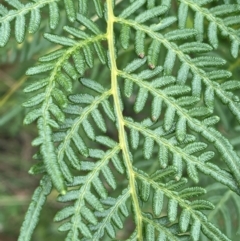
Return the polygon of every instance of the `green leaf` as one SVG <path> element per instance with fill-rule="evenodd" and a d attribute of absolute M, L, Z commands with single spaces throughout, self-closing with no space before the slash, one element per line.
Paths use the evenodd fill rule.
<path fill-rule="evenodd" d="M 179 181 L 182 176 L 183 172 L 183 162 L 182 158 L 178 153 L 174 153 L 173 156 L 173 165 L 177 170 L 177 171 L 174 178 L 175 178 L 176 181 Z M 186 136 L 184 140 L 188 139 L 186 138 Z"/>
<path fill-rule="evenodd" d="M 88 34 L 83 31 L 79 29 L 68 26 L 64 26 L 64 28 L 62 28 L 70 34 L 77 38 L 82 39 L 86 39 L 90 37 Z"/>
<path fill-rule="evenodd" d="M 216 49 L 218 47 L 218 43 L 217 28 L 217 24 L 215 22 L 211 22 L 209 25 L 208 30 L 208 37 L 210 42 L 214 49 Z"/>
<path fill-rule="evenodd" d="M 50 27 L 51 29 L 55 29 L 56 28 L 58 23 L 59 23 L 59 11 L 58 6 L 56 2 L 53 2 L 49 3 L 50 21 Z"/>
<path fill-rule="evenodd" d="M 112 162 L 117 171 L 122 174 L 124 173 L 124 168 L 122 162 L 117 155 L 116 155 L 112 157 Z"/>
<path fill-rule="evenodd" d="M 193 224 L 191 228 L 191 237 L 193 241 L 198 241 L 200 237 L 200 234 L 201 224 L 199 220 L 194 220 Z"/>
<path fill-rule="evenodd" d="M 154 24 L 149 27 L 154 31 L 158 31 L 164 29 L 169 26 L 173 24 L 173 23 L 177 21 L 177 18 L 173 16 L 169 16 L 171 17 L 167 17 L 163 19 L 161 19 L 161 20 L 158 24 Z"/>
<path fill-rule="evenodd" d="M 86 134 L 90 139 L 94 140 L 95 138 L 95 133 L 94 129 L 90 123 L 87 119 L 84 119 L 82 123 L 83 127 L 84 130 Z"/>
<path fill-rule="evenodd" d="M 59 36 L 51 34 L 45 33 L 44 36 L 46 39 L 54 43 L 59 44 L 65 46 L 70 46 L 70 47 L 76 44 L 76 43 L 77 42 L 72 39 L 61 36 Z"/>
<path fill-rule="evenodd" d="M 105 122 L 103 117 L 102 116 L 102 115 L 98 109 L 94 109 L 91 113 L 92 116 L 94 121 L 101 131 L 106 132 L 107 130 Z"/>
<path fill-rule="evenodd" d="M 200 12 L 196 12 L 194 20 L 194 29 L 196 29 L 197 33 L 197 34 L 196 38 L 198 42 L 202 42 L 203 41 L 204 25 L 204 18 L 202 13 Z"/>
<path fill-rule="evenodd" d="M 231 13 L 238 12 L 240 11 L 239 5 L 237 4 L 230 4 L 226 5 L 221 5 L 213 7 L 210 9 L 211 13 L 212 13 L 216 16 L 219 15 L 223 15 Z"/>
<path fill-rule="evenodd" d="M 208 52 L 212 50 L 212 47 L 209 45 L 205 43 L 193 42 L 187 43 L 189 42 L 185 43 L 179 46 L 180 50 L 185 53 L 190 53 L 201 52 L 199 53 L 204 52 Z"/>
<path fill-rule="evenodd" d="M 196 200 L 192 202 L 191 201 L 191 206 L 192 208 L 197 210 L 201 210 L 204 209 L 202 210 L 214 209 L 214 205 L 208 201 L 204 200 Z"/>
<path fill-rule="evenodd" d="M 159 6 L 151 8 L 152 9 L 147 10 L 140 14 L 135 18 L 135 21 L 139 23 L 142 23 L 150 19 L 158 16 L 161 15 L 167 11 L 167 7 L 163 5 L 164 6 Z"/>
<path fill-rule="evenodd" d="M 177 212 L 178 204 L 176 200 L 172 199 L 170 199 L 168 203 L 168 217 L 170 222 L 174 222 L 176 220 L 177 216 Z"/>
<path fill-rule="evenodd" d="M 178 24 L 180 29 L 183 29 L 186 25 L 188 14 L 188 5 L 182 2 L 181 2 L 178 9 Z"/>
<path fill-rule="evenodd" d="M 45 93 L 41 93 L 39 94 L 35 96 L 34 96 L 27 101 L 23 103 L 24 108 L 25 107 L 29 107 L 27 108 L 32 107 L 38 105 L 44 101 L 45 97 Z"/>
<path fill-rule="evenodd" d="M 83 85 L 99 93 L 105 92 L 104 91 L 104 90 L 103 86 L 96 82 L 92 80 L 84 78 L 81 78 L 80 81 Z"/>
<path fill-rule="evenodd" d="M 214 107 L 214 91 L 212 87 L 208 87 L 205 92 L 204 95 L 204 100 L 206 104 L 206 105 L 209 109 L 213 109 Z"/>
<path fill-rule="evenodd" d="M 231 90 L 235 90 L 240 88 L 240 81 L 234 80 L 230 80 L 232 81 L 223 82 L 225 83 L 221 84 L 221 88 L 224 90 L 228 91 Z"/>
<path fill-rule="evenodd" d="M 172 86 L 168 87 L 163 90 L 165 94 L 169 96 L 173 96 L 185 94 L 189 92 L 190 92 L 191 89 L 187 86 L 177 85 Z"/>
<path fill-rule="evenodd" d="M 74 22 L 76 19 L 76 15 L 75 8 L 73 0 L 64 0 L 65 7 L 69 21 Z"/>
<path fill-rule="evenodd" d="M 154 140 L 148 137 L 146 137 L 144 141 L 144 145 L 143 150 L 144 156 L 146 159 L 150 159 L 153 153 L 154 141 Z"/>
<path fill-rule="evenodd" d="M 185 84 L 187 80 L 189 72 L 190 67 L 188 67 L 190 66 L 186 64 L 182 64 L 178 72 L 177 79 L 177 83 L 180 84 Z"/>
<path fill-rule="evenodd" d="M 24 124 L 26 125 L 30 124 L 40 117 L 42 113 L 41 109 L 35 109 L 31 111 L 25 116 L 24 120 Z"/>
<path fill-rule="evenodd" d="M 97 136 L 96 139 L 96 141 L 105 145 L 111 148 L 114 148 L 115 147 L 117 143 L 108 137 L 104 136 Z"/>
<path fill-rule="evenodd" d="M 134 109 L 137 113 L 143 110 L 144 107 L 146 103 L 148 96 L 148 91 L 144 88 L 140 88 L 139 92 L 138 93 L 134 108 Z"/>
<path fill-rule="evenodd" d="M 135 49 L 136 53 L 140 58 L 144 58 L 145 54 L 145 49 L 144 45 L 145 39 L 145 33 L 143 31 L 137 30 L 135 40 Z"/>
<path fill-rule="evenodd" d="M 42 62 L 47 62 L 58 59 L 60 57 L 63 55 L 64 51 L 63 49 L 58 49 L 58 50 L 51 52 L 39 58 L 39 61 Z"/>
<path fill-rule="evenodd" d="M 168 150 L 165 146 L 161 145 L 159 151 L 158 157 L 159 159 L 160 165 L 162 168 L 166 168 L 168 164 Z"/>
<path fill-rule="evenodd" d="M 190 212 L 186 209 L 184 210 L 183 210 L 180 216 L 180 220 L 179 225 L 180 223 L 180 229 L 183 233 L 187 231 L 190 221 L 190 216 L 191 218 Z"/>
<path fill-rule="evenodd" d="M 136 130 L 132 128 L 131 130 L 130 128 L 130 141 L 132 142 L 130 142 L 133 149 L 137 149 L 139 145 L 139 132 Z"/>
<path fill-rule="evenodd" d="M 154 39 L 151 44 L 148 51 L 148 64 L 151 69 L 154 69 L 156 67 L 158 60 L 160 49 L 161 43 L 158 41 Z"/>
<path fill-rule="evenodd" d="M 139 58 L 134 60 L 124 68 L 124 72 L 129 73 L 133 72 L 142 66 L 143 66 L 146 61 L 146 58 L 140 59 Z"/>
<path fill-rule="evenodd" d="M 195 36 L 197 34 L 196 30 L 192 29 L 181 29 L 177 30 L 174 30 L 165 34 L 165 36 L 169 41 L 176 40 L 180 40 L 189 38 Z"/>
<path fill-rule="evenodd" d="M 52 92 L 52 94 L 58 105 L 62 107 L 66 107 L 67 106 L 67 102 L 68 102 L 66 97 L 63 92 L 59 89 L 55 88 Z"/>
<path fill-rule="evenodd" d="M 176 135 L 179 141 L 181 142 L 185 139 L 186 135 L 186 132 L 187 120 L 185 119 L 186 118 L 181 116 L 178 121 L 176 127 Z"/>
<path fill-rule="evenodd" d="M 206 190 L 200 187 L 188 187 L 190 188 L 186 188 L 179 192 L 178 194 L 180 197 L 185 199 L 201 195 L 206 194 Z"/>
<path fill-rule="evenodd" d="M 91 238 L 92 238 L 92 235 L 88 227 L 83 222 L 79 222 L 79 228 L 84 237 Z"/>
<path fill-rule="evenodd" d="M 156 190 L 154 191 L 153 202 L 153 211 L 155 216 L 159 216 L 161 213 L 163 206 L 163 197 L 164 197 L 162 192 L 160 190 Z"/>
<path fill-rule="evenodd" d="M 151 179 L 154 179 L 152 180 L 157 181 L 163 179 L 165 177 L 172 175 L 176 173 L 176 168 L 172 166 L 170 166 L 162 170 L 157 170 L 156 172 L 151 175 Z"/>
<path fill-rule="evenodd" d="M 38 29 L 40 25 L 41 20 L 40 9 L 36 8 L 38 9 L 33 9 L 31 12 L 31 16 L 29 26 L 29 33 L 35 33 Z"/>
<path fill-rule="evenodd" d="M 148 0 L 147 3 L 147 8 L 150 9 L 154 7 L 155 5 L 155 0 Z"/>
<path fill-rule="evenodd" d="M 82 206 L 81 210 L 80 211 L 81 215 L 88 221 L 92 224 L 95 225 L 97 224 L 97 220 L 93 213 L 90 209 L 85 206 Z"/>
<path fill-rule="evenodd" d="M 155 239 L 155 232 L 154 228 L 151 224 L 147 224 L 146 229 L 146 241 L 156 240 Z"/>
<path fill-rule="evenodd" d="M 130 35 L 130 26 L 129 26 L 125 24 L 123 24 L 121 29 L 120 38 L 121 44 L 124 49 L 127 49 L 129 47 Z"/>
<path fill-rule="evenodd" d="M 96 34 L 101 34 L 101 32 L 97 25 L 92 21 L 88 18 L 81 14 L 77 14 L 77 20 L 81 23 L 83 24 L 90 30 L 95 34 L 98 35 Z"/>
<path fill-rule="evenodd" d="M 232 42 L 231 49 L 231 53 L 234 58 L 237 58 L 238 57 L 239 49 L 239 41 L 235 40 L 233 41 Z"/>
<path fill-rule="evenodd" d="M 88 149 L 85 144 L 83 140 L 78 133 L 75 133 L 73 137 L 73 140 L 77 148 L 82 155 L 88 157 L 89 153 Z"/>
<path fill-rule="evenodd" d="M 68 75 L 62 74 L 61 76 L 60 74 L 57 80 L 57 81 L 66 91 L 71 92 L 73 88 L 72 82 L 70 78 L 69 79 Z"/>
<path fill-rule="evenodd" d="M 173 124 L 176 112 L 176 110 L 170 106 L 167 109 L 167 110 L 165 114 L 164 121 L 164 125 L 163 123 L 165 131 L 169 131 Z"/>
<path fill-rule="evenodd" d="M 83 75 L 85 70 L 85 64 L 83 54 L 79 52 L 77 52 L 73 54 L 73 58 L 74 64 L 76 69 L 80 75 Z"/>
<path fill-rule="evenodd" d="M 208 72 L 208 78 L 212 80 L 216 80 L 228 78 L 232 76 L 231 72 L 224 70 L 213 70 L 215 71 Z"/>
<path fill-rule="evenodd" d="M 100 0 L 93 0 L 95 7 L 97 13 L 100 18 L 103 16 L 103 11 L 102 6 Z"/>
<path fill-rule="evenodd" d="M 86 62 L 91 69 L 93 66 L 93 62 L 94 60 L 92 51 L 91 47 L 87 46 L 83 49 L 83 51 Z"/>
<path fill-rule="evenodd" d="M 80 0 L 78 1 L 79 5 L 79 13 L 83 14 L 84 16 L 87 12 L 88 8 L 88 2 L 87 4 L 88 0 Z"/>
<path fill-rule="evenodd" d="M 85 194 L 85 198 L 88 203 L 95 209 L 98 211 L 102 212 L 104 210 L 102 205 L 100 201 L 97 199 L 95 195 L 94 195 L 90 192 L 88 192 L 86 196 Z"/>
<path fill-rule="evenodd" d="M 37 224 L 39 219 L 40 213 L 45 202 L 47 197 L 51 191 L 52 187 L 52 184 L 50 179 L 48 176 L 44 176 L 40 182 L 40 184 L 36 189 L 33 194 L 31 202 L 28 209 L 23 223 L 21 228 L 21 232 L 18 238 L 19 241 L 30 241 L 34 230 Z"/>
<path fill-rule="evenodd" d="M 193 59 L 193 62 L 196 66 L 201 67 L 209 67 L 223 65 L 227 62 L 221 58 L 216 57 L 202 56 L 201 57 L 197 57 Z"/>
<path fill-rule="evenodd" d="M 101 103 L 104 111 L 109 118 L 110 119 L 113 121 L 115 121 L 115 116 L 111 105 L 109 101 L 107 100 L 105 100 Z"/>
<path fill-rule="evenodd" d="M 1 27 L 0 25 L 0 37 L 1 35 L 0 42 L 0 47 L 1 47 L 5 46 L 9 39 L 10 35 L 10 30 L 11 30 L 9 22 L 5 22 L 7 23 L 3 23 Z"/>
<path fill-rule="evenodd" d="M 172 69 L 173 69 L 176 57 L 176 55 L 172 50 L 168 50 L 167 56 L 166 56 L 164 64 L 164 70 L 166 75 L 170 75 L 172 73 Z"/>
<path fill-rule="evenodd" d="M 152 112 L 152 120 L 155 121 L 160 117 L 162 109 L 162 99 L 161 99 L 157 96 L 155 96 L 152 102 L 151 110 Z"/>
<path fill-rule="evenodd" d="M 105 64 L 106 62 L 106 56 L 105 52 L 103 48 L 99 42 L 94 42 L 94 47 L 99 58 L 101 62 L 101 63 Z"/>
<path fill-rule="evenodd" d="M 41 64 L 34 67 L 29 68 L 26 73 L 28 75 L 35 75 L 37 74 L 46 72 L 53 69 L 54 68 L 54 64 L 52 63 L 43 63 L 45 64 Z"/>
<path fill-rule="evenodd" d="M 113 187 L 111 188 L 116 189 L 116 182 L 114 177 L 109 167 L 108 166 L 104 166 L 101 171 L 102 171 L 103 175 L 105 178 L 110 187 Z"/>
<path fill-rule="evenodd" d="M 21 15 L 17 16 L 15 23 L 15 37 L 18 43 L 22 43 L 24 39 L 25 33 L 26 22 L 25 21 L 25 17 L 24 15 Z"/>
<path fill-rule="evenodd" d="M 145 2 L 145 0 L 137 0 L 135 1 L 134 1 L 131 5 L 124 9 L 120 15 L 118 16 L 122 18 L 127 18 L 129 16 L 142 6 Z"/>
<path fill-rule="evenodd" d="M 150 184 L 145 181 L 142 181 L 141 184 L 140 195 L 142 200 L 146 202 L 148 200 L 150 193 Z"/>
<path fill-rule="evenodd" d="M 95 190 L 99 195 L 101 198 L 105 199 L 107 196 L 107 192 L 105 188 L 102 183 L 98 177 L 95 177 L 92 182 Z"/>
<path fill-rule="evenodd" d="M 240 17 L 238 16 L 232 16 L 224 18 L 224 20 L 223 20 L 225 25 L 227 26 L 236 25 L 234 24 L 239 24 L 240 22 Z"/>
<path fill-rule="evenodd" d="M 188 106 L 196 104 L 200 99 L 198 97 L 192 96 L 182 96 L 184 97 L 180 97 L 176 100 L 179 106 L 184 106 L 182 107 L 187 106 Z"/>

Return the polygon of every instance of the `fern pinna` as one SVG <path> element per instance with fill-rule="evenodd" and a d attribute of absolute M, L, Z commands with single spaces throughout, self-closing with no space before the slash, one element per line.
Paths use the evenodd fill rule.
<path fill-rule="evenodd" d="M 64 32 L 58 35 L 53 31 L 44 33 L 44 38 L 51 42 L 54 50 L 39 58 L 39 64 L 27 70 L 27 74 L 34 80 L 24 90 L 28 93 L 32 93 L 32 97 L 22 105 L 31 109 L 24 119 L 24 124 L 37 123 L 38 135 L 31 144 L 40 147 L 34 158 L 38 160 L 28 173 L 43 175 L 40 183 L 34 193 L 19 235 L 19 241 L 30 240 L 39 219 L 42 207 L 53 186 L 59 193 L 58 201 L 65 204 L 53 219 L 60 223 L 59 230 L 66 233 L 66 241 L 106 240 L 153 241 L 217 240 L 233 240 L 228 228 L 226 233 L 213 219 L 214 206 L 217 202 L 206 194 L 206 179 L 226 190 L 237 200 L 240 190 L 240 159 L 226 133 L 220 129 L 223 114 L 233 115 L 234 123 L 240 122 L 240 110 L 238 92 L 240 81 L 231 78 L 232 74 L 227 67 L 227 62 L 239 57 L 240 34 L 239 25 L 240 1 L 188 0 L 131 0 L 107 1 L 67 0 L 34 0 L 24 4 L 17 0 L 5 0 L 6 4 L 0 6 L 0 45 L 5 46 L 11 37 L 12 22 L 15 22 L 15 35 L 17 42 L 24 42 L 26 28 L 34 35 L 41 23 L 41 9 L 48 7 L 49 23 L 52 30 L 57 27 L 61 8 L 67 15 L 69 24 L 63 27 Z M 230 53 L 226 60 L 222 58 L 221 43 L 229 40 Z M 226 215 L 226 222 L 231 222 L 231 217 Z M 126 226 L 126 221 L 131 224 L 131 231 Z M 119 233 L 122 229 L 126 231 L 122 237 Z"/>

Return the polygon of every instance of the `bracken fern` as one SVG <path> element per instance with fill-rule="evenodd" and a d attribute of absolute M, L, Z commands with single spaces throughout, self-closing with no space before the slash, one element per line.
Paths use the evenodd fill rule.
<path fill-rule="evenodd" d="M 67 25 L 63 27 L 65 33 L 44 32 L 44 38 L 50 41 L 55 50 L 50 52 L 39 58 L 39 64 L 27 70 L 27 75 L 32 76 L 33 82 L 25 88 L 25 92 L 33 94 L 23 105 L 31 109 L 24 119 L 25 125 L 37 121 L 38 136 L 31 143 L 40 148 L 34 157 L 39 162 L 30 168 L 29 173 L 43 175 L 39 185 L 35 191 L 20 232 L 19 241 L 29 241 L 37 224 L 42 207 L 53 186 L 59 193 L 58 202 L 68 203 L 56 214 L 54 221 L 61 222 L 59 230 L 66 233 L 66 241 L 111 240 L 121 239 L 118 234 L 121 229 L 126 230 L 125 220 L 129 220 L 133 227 L 131 232 L 127 231 L 125 239 L 130 241 L 199 240 L 232 240 L 231 219 L 226 210 L 222 210 L 226 225 L 226 235 L 214 218 L 219 209 L 218 197 L 214 198 L 213 190 L 222 188 L 229 199 L 233 198 L 239 211 L 240 173 L 240 159 L 232 144 L 223 131 L 216 127 L 221 120 L 219 116 L 219 100 L 227 115 L 233 115 L 236 122 L 240 123 L 240 105 L 236 90 L 240 89 L 240 81 L 231 78 L 232 74 L 227 68 L 220 47 L 223 41 L 229 41 L 231 56 L 226 57 L 228 61 L 239 57 L 240 33 L 240 2 L 204 0 L 149 0 L 121 1 L 79 0 L 77 4 L 72 0 L 35 0 L 25 4 L 15 0 L 6 0 L 6 4 L 0 6 L 0 45 L 4 46 L 11 36 L 12 22 L 15 21 L 15 37 L 18 43 L 24 42 L 25 30 L 35 35 L 41 23 L 41 10 L 49 6 L 49 27 L 54 30 L 59 24 L 60 9 L 65 11 L 69 20 Z M 210 193 L 206 195 L 204 179 L 213 180 L 214 185 Z M 7 4 L 14 9 L 7 9 Z"/>

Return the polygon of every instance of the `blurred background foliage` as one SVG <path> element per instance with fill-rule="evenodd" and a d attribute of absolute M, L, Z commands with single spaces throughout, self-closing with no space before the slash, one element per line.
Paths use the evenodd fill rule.
<path fill-rule="evenodd" d="M 23 126 L 23 121 L 26 111 L 21 104 L 28 98 L 23 92 L 24 87 L 31 82 L 31 78 L 26 77 L 25 73 L 28 68 L 36 63 L 39 57 L 59 47 L 54 46 L 42 37 L 43 33 L 51 31 L 48 25 L 48 9 L 43 8 L 42 13 L 42 18 L 47 20 L 42 21 L 39 31 L 33 36 L 28 33 L 23 44 L 17 44 L 13 35 L 5 48 L 0 48 L 0 174 L 0 241 L 15 241 L 17 239 L 22 222 L 33 192 L 39 182 L 38 176 L 29 176 L 28 171 L 34 162 L 32 157 L 36 151 L 34 147 L 31 146 L 31 142 L 37 134 L 37 129 L 35 125 Z M 239 227 L 240 207 L 239 198 L 233 192 L 218 184 L 216 186 L 211 178 L 202 175 L 200 181 L 200 185 L 207 187 L 208 192 L 205 196 L 216 205 L 216 209 L 206 213 L 211 221 L 218 224 L 220 228 L 224 232 L 235 241 L 240 240 L 240 231 Z M 56 202 L 57 192 L 53 191 L 49 196 L 46 204 L 41 214 L 40 221 L 34 234 L 33 241 L 49 240 L 47 241 L 63 240 L 62 234 L 57 231 L 58 224 L 52 222 L 53 217 L 62 204 Z M 232 115 L 227 114 L 226 108 L 219 102 L 217 102 L 215 112 L 221 119 L 217 127 L 231 142 L 235 146 L 236 150 L 240 150 L 240 127 Z M 229 42 L 225 39 L 221 37 L 220 47 L 215 51 L 215 55 L 219 55 L 228 61 L 228 70 L 233 73 L 233 79 L 240 79 L 240 54 L 237 59 L 233 59 L 229 53 Z M 109 71 L 105 69 L 96 60 L 94 70 L 85 74 L 93 79 L 104 77 L 105 81 L 109 81 Z M 121 64 L 136 57 L 131 51 L 119 51 L 118 66 L 125 67 Z M 62 11 L 58 28 L 54 32 L 55 34 L 64 35 L 61 28 L 69 23 L 63 10 Z M 176 16 L 177 6 L 177 1 L 173 1 L 171 10 Z M 150 166 L 146 162 L 138 164 L 143 168 L 155 168 Z M 192 22 L 193 15 L 190 14 L 188 20 L 188 27 L 192 26 Z M 127 235 L 119 231 L 118 237 L 121 239 Z M 218 165 L 222 165 L 216 155 L 215 160 Z M 126 223 L 131 233 L 131 221 Z M 128 1 L 122 1 L 122 7 L 130 2 Z M 125 112 L 133 110 L 126 105 Z M 141 160 L 142 154 L 140 150 L 137 154 Z M 212 6 L 218 3 L 211 3 L 208 7 Z M 0 0 L 0 4 L 7 5 Z M 232 220 L 232 222 L 225 222 L 225 220 Z M 178 26 L 172 24 L 173 28 Z M 146 46 L 149 42 L 146 39 Z M 110 133 L 114 136 L 117 133 Z M 132 45 L 129 50 L 133 49 Z M 78 83 L 75 84 L 77 89 Z"/>

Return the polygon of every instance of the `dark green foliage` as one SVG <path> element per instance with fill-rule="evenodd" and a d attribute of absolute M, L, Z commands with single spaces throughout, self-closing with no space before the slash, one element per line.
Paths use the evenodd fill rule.
<path fill-rule="evenodd" d="M 60 222 L 59 231 L 66 232 L 66 240 L 78 241 L 97 240 L 118 240 L 121 229 L 126 230 L 126 219 L 132 224 L 132 229 L 124 236 L 125 240 L 134 241 L 175 240 L 180 241 L 217 240 L 230 241 L 232 233 L 228 224 L 226 234 L 213 219 L 216 200 L 206 195 L 206 179 L 222 187 L 230 193 L 236 193 L 235 203 L 240 193 L 240 159 L 231 141 L 223 130 L 224 115 L 231 115 L 235 125 L 240 122 L 240 110 L 238 94 L 240 82 L 227 66 L 227 62 L 239 57 L 239 22 L 240 2 L 234 3 L 228 1 L 215 3 L 211 0 L 196 0 L 162 1 L 145 0 L 127 1 L 74 0 L 31 1 L 25 5 L 16 0 L 7 2 L 12 10 L 0 4 L 0 45 L 5 46 L 11 35 L 11 21 L 15 21 L 15 39 L 20 43 L 24 41 L 26 31 L 34 35 L 41 23 L 41 9 L 48 5 L 50 29 L 55 29 L 61 16 L 61 7 L 65 10 L 68 22 L 60 35 L 55 32 L 45 31 L 43 35 L 45 39 L 51 42 L 54 50 L 40 57 L 38 64 L 28 69 L 26 73 L 35 80 L 24 89 L 26 93 L 33 94 L 22 104 L 30 109 L 24 120 L 24 124 L 37 123 L 38 136 L 31 143 L 40 149 L 35 157 L 39 160 L 28 173 L 44 175 L 40 185 L 35 192 L 20 233 L 19 240 L 29 240 L 36 225 L 41 208 L 53 184 L 59 194 L 58 201 L 66 204 L 55 216 L 54 221 Z M 230 41 L 231 56 L 220 50 L 223 36 L 225 41 Z M 224 209 L 222 214 L 228 223 L 231 218 Z"/>

